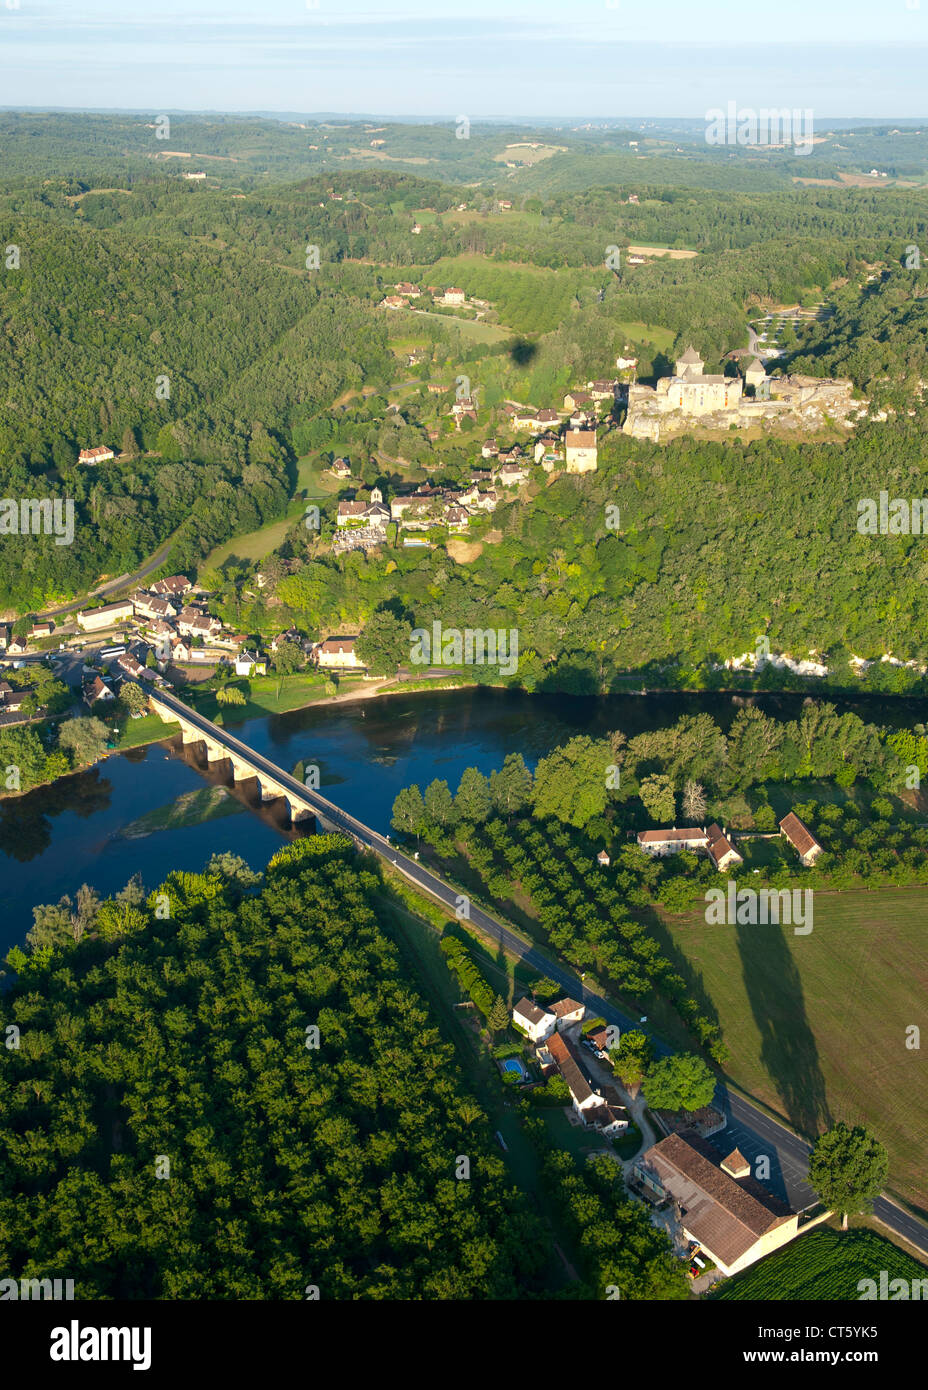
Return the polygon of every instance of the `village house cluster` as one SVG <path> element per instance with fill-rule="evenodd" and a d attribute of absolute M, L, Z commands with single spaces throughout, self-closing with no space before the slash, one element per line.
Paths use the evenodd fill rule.
<path fill-rule="evenodd" d="M 560 409 L 531 407 L 507 400 L 501 407 L 513 433 L 529 433 L 533 441 L 501 447 L 495 438 L 486 438 L 481 447 L 481 460 L 487 467 L 475 466 L 465 487 L 437 487 L 426 482 L 387 499 L 378 487 L 339 501 L 336 514 L 337 532 L 332 545 L 336 554 L 356 549 L 371 550 L 386 542 L 388 525 L 395 522 L 405 547 L 428 545 L 424 534 L 434 527 L 444 527 L 452 536 L 466 533 L 472 520 L 493 511 L 505 497 L 506 490 L 522 486 L 531 479 L 533 467 L 540 467 L 547 473 L 562 469 L 571 475 L 595 471 L 598 465 L 598 431 L 604 411 L 611 414 L 622 384 L 617 379 L 599 379 L 567 394 Z M 456 399 L 449 412 L 459 427 L 464 418 L 477 419 L 477 400 L 472 395 Z M 351 483 L 352 471 L 348 458 L 336 457 L 328 469 L 341 482 Z M 419 293 L 416 286 L 401 286 L 404 290 Z"/>
<path fill-rule="evenodd" d="M 606 1083 L 597 1088 L 591 1083 L 579 1049 L 581 1026 L 587 1010 L 583 1003 L 568 997 L 543 1007 L 524 997 L 514 1006 L 512 1024 L 534 1045 L 535 1055 L 543 1076 L 559 1073 L 567 1085 L 573 1110 L 581 1123 L 608 1136 L 619 1135 L 629 1127 L 628 1113 L 615 1086 Z M 583 1040 L 590 1050 L 606 1055 L 593 1039 Z"/>

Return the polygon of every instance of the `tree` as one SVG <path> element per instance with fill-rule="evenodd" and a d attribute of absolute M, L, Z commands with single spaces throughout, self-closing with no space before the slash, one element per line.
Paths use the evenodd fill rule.
<path fill-rule="evenodd" d="M 707 805 L 703 787 L 699 782 L 688 778 L 684 785 L 682 797 L 682 808 L 684 817 L 693 823 L 700 824 L 705 820 Z"/>
<path fill-rule="evenodd" d="M 282 641 L 278 645 L 273 657 L 274 670 L 284 676 L 291 675 L 303 665 L 305 660 L 303 652 L 297 644 L 291 641 Z"/>
<path fill-rule="evenodd" d="M 508 818 L 513 814 L 522 810 L 530 803 L 533 785 L 532 775 L 520 753 L 507 754 L 501 769 L 490 774 L 489 783 L 490 794 L 494 807 Z"/>
<path fill-rule="evenodd" d="M 473 824 L 482 824 L 489 818 L 492 806 L 488 779 L 476 768 L 468 767 L 462 775 L 455 798 L 455 810 L 458 820 L 469 822 Z"/>
<path fill-rule="evenodd" d="M 675 821 L 675 807 L 676 803 L 673 785 L 667 774 L 654 774 L 642 780 L 639 793 L 641 800 L 652 819 L 665 824 Z"/>
<path fill-rule="evenodd" d="M 630 1030 L 621 1034 L 618 1047 L 609 1050 L 614 1070 L 625 1086 L 635 1094 L 644 1079 L 653 1058 L 653 1049 L 650 1039 L 641 1030 Z"/>
<path fill-rule="evenodd" d="M 399 791 L 394 803 L 391 818 L 391 825 L 403 834 L 419 836 L 426 822 L 425 804 L 419 787 L 414 784 Z"/>
<path fill-rule="evenodd" d="M 582 829 L 594 816 L 601 814 L 608 804 L 607 771 L 612 765 L 612 755 L 608 740 L 579 736 L 571 739 L 538 763 L 534 779 L 533 802 L 534 814 L 539 817 L 553 816 L 566 823 Z"/>
<path fill-rule="evenodd" d="M 644 1082 L 644 1094 L 650 1108 L 673 1110 L 697 1110 L 711 1103 L 715 1089 L 715 1077 L 704 1060 L 696 1054 L 677 1054 L 662 1059 L 651 1067 Z"/>
<path fill-rule="evenodd" d="M 488 1026 L 494 1034 L 504 1031 L 509 1025 L 510 1017 L 507 1006 L 501 996 L 497 994 L 494 999 L 493 1004 L 487 1017 Z"/>
<path fill-rule="evenodd" d="M 809 1183 L 826 1207 L 842 1213 L 842 1229 L 847 1229 L 849 1214 L 868 1211 L 885 1184 L 888 1170 L 888 1156 L 885 1148 L 865 1126 L 850 1127 L 842 1120 L 817 1139 L 809 1160 Z"/>
<path fill-rule="evenodd" d="M 263 875 L 251 869 L 246 860 L 230 851 L 215 852 L 206 866 L 206 873 L 218 875 L 232 883 L 238 891 L 237 896 L 241 896 L 241 892 L 262 883 Z"/>
<path fill-rule="evenodd" d="M 426 819 L 430 826 L 443 829 L 452 824 L 455 816 L 455 807 L 454 800 L 447 782 L 443 780 L 435 779 L 426 789 L 424 797 L 424 806 Z"/>
<path fill-rule="evenodd" d="M 84 716 L 65 721 L 61 726 L 59 732 L 59 747 L 69 754 L 74 767 L 83 767 L 98 761 L 105 752 L 108 734 L 107 726 L 98 718 L 91 716 Z"/>
<path fill-rule="evenodd" d="M 336 695 L 337 691 L 337 684 L 335 680 L 329 677 L 324 684 L 324 692 L 326 696 L 330 698 Z"/>
<path fill-rule="evenodd" d="M 38 905 L 33 908 L 33 926 L 27 934 L 27 941 L 33 951 L 48 947 L 57 947 L 70 941 L 80 942 L 87 931 L 93 927 L 99 913 L 101 904 L 96 892 L 85 883 L 78 891 L 76 905 L 68 895 L 64 895 L 56 905 Z"/>
<path fill-rule="evenodd" d="M 393 675 L 398 666 L 410 660 L 411 650 L 411 631 L 410 624 L 399 619 L 391 609 L 383 607 L 374 611 L 357 639 L 356 648 L 359 656 L 373 675 Z"/>
<path fill-rule="evenodd" d="M 246 698 L 243 691 L 239 687 L 228 685 L 215 690 L 215 696 L 217 703 L 224 705 L 237 706 L 244 706 L 246 702 Z"/>
<path fill-rule="evenodd" d="M 146 693 L 139 685 L 129 681 L 124 681 L 120 691 L 119 702 L 123 709 L 130 714 L 144 713 L 148 706 L 148 697 Z"/>

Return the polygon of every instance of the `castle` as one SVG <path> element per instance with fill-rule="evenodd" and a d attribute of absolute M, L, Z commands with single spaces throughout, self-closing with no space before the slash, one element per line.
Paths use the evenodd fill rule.
<path fill-rule="evenodd" d="M 851 380 L 800 376 L 768 377 L 762 363 L 755 357 L 741 376 L 706 374 L 701 356 L 690 346 L 674 364 L 674 375 L 658 379 L 655 387 L 633 384 L 628 387 L 628 408 L 622 432 L 655 442 L 682 432 L 695 420 L 710 429 L 746 428 L 776 424 L 789 428 L 816 429 L 835 421 L 849 428 L 866 413 L 868 402 L 853 399 Z"/>

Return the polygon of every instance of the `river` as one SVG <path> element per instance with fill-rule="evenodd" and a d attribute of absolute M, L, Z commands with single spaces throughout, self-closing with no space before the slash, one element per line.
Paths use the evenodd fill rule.
<path fill-rule="evenodd" d="M 234 726 L 229 712 L 224 717 L 239 738 L 290 772 L 299 759 L 319 766 L 322 793 L 379 832 L 388 834 L 391 808 L 398 790 L 415 781 L 423 788 L 435 777 L 446 779 L 454 791 L 462 770 L 472 764 L 487 772 L 499 766 L 508 752 L 521 752 L 530 768 L 552 748 L 577 733 L 603 734 L 619 728 L 629 735 L 672 724 L 682 713 L 708 712 L 726 729 L 746 697 L 712 693 L 666 693 L 596 699 L 479 689 L 461 689 L 393 695 L 347 704 L 319 704 L 288 714 L 251 719 Z M 0 805 L 0 857 L 6 909 L 0 927 L 0 956 L 23 939 L 32 922 L 32 906 L 72 895 L 86 881 L 104 897 L 120 889 L 133 874 L 140 873 L 147 888 L 155 888 L 172 869 L 199 870 L 216 850 L 231 850 L 261 869 L 289 833 L 279 806 L 260 809 L 243 803 L 238 814 L 129 839 L 124 832 L 142 815 L 167 806 L 205 784 L 206 773 L 195 766 L 189 752 L 159 744 L 111 756 L 92 769 Z M 877 698 L 832 701 L 878 723 L 909 727 L 928 718 L 925 700 Z M 767 712 L 781 718 L 795 718 L 805 696 L 767 694 L 751 698 Z"/>

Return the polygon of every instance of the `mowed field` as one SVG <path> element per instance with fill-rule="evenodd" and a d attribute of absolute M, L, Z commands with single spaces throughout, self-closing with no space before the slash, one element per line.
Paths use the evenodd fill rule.
<path fill-rule="evenodd" d="M 813 930 L 808 936 L 795 935 L 792 926 L 708 926 L 702 913 L 664 917 L 665 924 L 685 963 L 697 997 L 704 999 L 717 1012 L 731 1056 L 725 1070 L 738 1085 L 811 1137 L 837 1119 L 869 1124 L 890 1154 L 889 1188 L 918 1209 L 928 1210 L 925 1152 L 928 1145 L 928 1073 L 924 1050 L 906 1047 L 907 1030 L 916 1025 L 928 1037 L 928 887 L 814 894 Z"/>
<path fill-rule="evenodd" d="M 297 462 L 297 491 L 301 494 L 290 501 L 285 517 L 269 523 L 255 531 L 239 536 L 214 548 L 201 567 L 200 575 L 213 568 L 220 568 L 232 555 L 241 560 L 256 561 L 262 560 L 281 545 L 293 524 L 304 513 L 308 498 L 320 501 L 339 488 L 338 480 L 322 469 L 318 460 L 305 456 Z"/>

